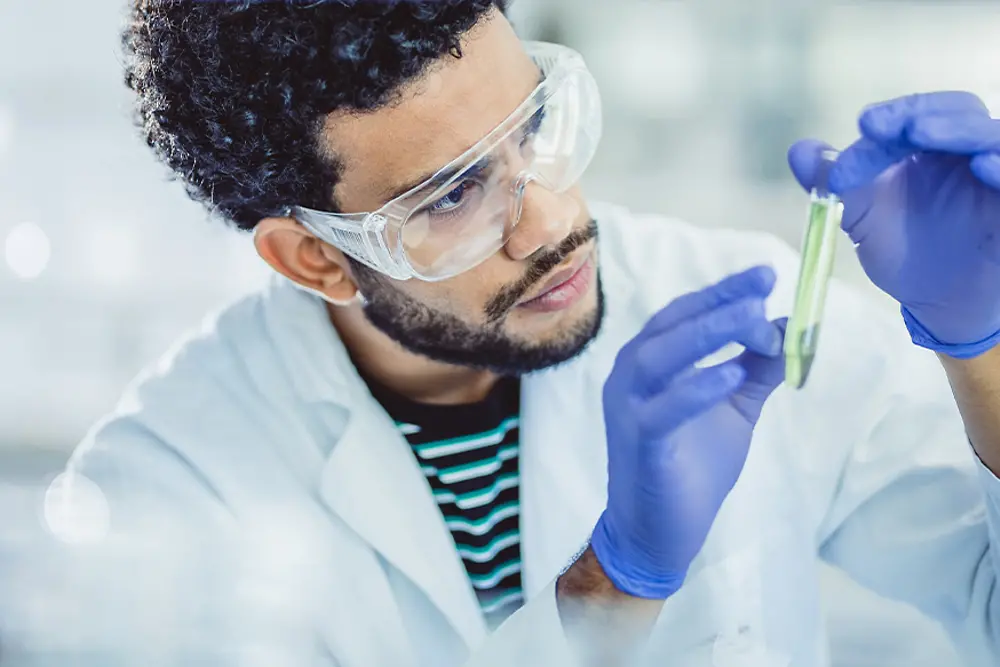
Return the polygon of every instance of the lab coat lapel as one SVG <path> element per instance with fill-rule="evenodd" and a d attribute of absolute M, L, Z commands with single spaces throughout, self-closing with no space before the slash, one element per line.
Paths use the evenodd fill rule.
<path fill-rule="evenodd" d="M 319 497 L 330 509 L 390 564 L 411 580 L 443 614 L 467 645 L 476 645 L 486 636 L 485 622 L 457 550 L 428 485 L 409 446 L 385 412 L 371 396 L 330 322 L 322 301 L 299 290 L 283 279 L 274 279 L 267 314 L 271 334 L 298 395 L 321 413 L 325 407 L 336 408 L 338 426 L 329 428 L 333 442 L 322 444 L 326 459 L 319 481 Z"/>
<path fill-rule="evenodd" d="M 323 472 L 320 491 L 323 501 L 363 539 L 382 555 L 389 564 L 404 573 L 438 607 L 467 645 L 475 646 L 485 637 L 486 629 L 479 607 L 456 549 L 427 483 L 408 445 L 387 416 L 369 395 L 361 380 L 352 394 L 361 398 L 352 410 L 346 430 L 335 445 Z"/>
<path fill-rule="evenodd" d="M 522 576 L 525 593 L 529 599 L 548 584 L 586 541 L 605 503 L 603 478 L 606 456 L 603 447 L 603 430 L 594 418 L 593 389 L 585 385 L 586 375 L 575 361 L 573 366 L 532 377 L 525 382 L 522 393 L 521 443 L 521 498 Z"/>

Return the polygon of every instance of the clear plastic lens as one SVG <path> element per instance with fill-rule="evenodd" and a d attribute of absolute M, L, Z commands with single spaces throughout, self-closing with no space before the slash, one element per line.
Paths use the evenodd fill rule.
<path fill-rule="evenodd" d="M 465 191 L 474 193 L 465 196 L 459 205 L 446 212 L 439 212 L 434 204 L 422 207 L 407 220 L 401 231 L 401 242 L 408 262 L 417 275 L 429 278 L 449 277 L 481 261 L 498 250 L 504 242 L 508 216 L 503 208 L 509 199 L 501 179 L 495 177 L 487 182 L 465 186 Z"/>
<path fill-rule="evenodd" d="M 588 75 L 580 73 L 569 77 L 551 94 L 525 110 L 522 118 L 487 152 L 475 163 L 414 205 L 401 231 L 402 248 L 408 264 L 419 277 L 431 280 L 449 277 L 473 267 L 499 250 L 505 243 L 517 222 L 524 188 L 516 184 L 525 177 L 560 193 L 577 182 L 595 152 L 599 130 L 586 125 L 595 120 L 596 89 L 588 89 Z"/>

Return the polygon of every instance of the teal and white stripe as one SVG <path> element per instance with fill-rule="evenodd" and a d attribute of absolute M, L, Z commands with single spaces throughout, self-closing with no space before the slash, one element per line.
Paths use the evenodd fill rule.
<path fill-rule="evenodd" d="M 403 422 L 397 422 L 397 427 L 400 432 L 405 436 L 414 435 L 421 432 L 421 428 L 416 425 Z"/>
<path fill-rule="evenodd" d="M 427 464 L 421 467 L 425 475 L 433 475 L 445 484 L 452 484 L 491 475 L 499 471 L 505 461 L 516 459 L 518 455 L 518 445 L 514 444 L 499 449 L 495 457 L 472 463 L 446 468 L 438 468 Z"/>
<path fill-rule="evenodd" d="M 508 432 L 519 426 L 519 420 L 516 416 L 505 420 L 496 428 L 475 435 L 415 445 L 412 447 L 422 459 L 432 459 L 481 448 L 488 446 L 495 446 L 503 441 Z"/>
<path fill-rule="evenodd" d="M 462 558 L 479 563 L 484 563 L 491 560 L 504 549 L 518 543 L 519 539 L 518 531 L 511 531 L 507 533 L 499 535 L 486 546 L 479 548 L 463 545 L 458 546 L 458 551 Z"/>
<path fill-rule="evenodd" d="M 510 562 L 495 570 L 490 575 L 482 576 L 470 574 L 470 579 L 474 588 L 478 590 L 489 590 L 495 587 L 505 578 L 521 571 L 521 563 L 519 559 Z"/>
<path fill-rule="evenodd" d="M 493 508 L 489 514 L 476 521 L 472 521 L 458 517 L 447 517 L 446 522 L 449 530 L 453 532 L 458 531 L 472 535 L 481 536 L 490 532 L 495 525 L 508 518 L 519 514 L 519 504 L 516 500 Z"/>
<path fill-rule="evenodd" d="M 434 496 L 437 504 L 455 503 L 460 509 L 467 510 L 486 505 L 494 501 L 502 491 L 518 486 L 518 474 L 513 473 L 498 476 L 492 485 L 479 491 L 458 495 L 450 491 L 435 491 Z"/>

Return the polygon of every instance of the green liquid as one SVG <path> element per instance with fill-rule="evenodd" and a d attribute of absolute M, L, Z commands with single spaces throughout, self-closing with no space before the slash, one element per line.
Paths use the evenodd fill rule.
<path fill-rule="evenodd" d="M 826 296 L 833 268 L 836 245 L 843 212 L 843 204 L 834 195 L 821 198 L 813 192 L 807 228 L 803 244 L 802 257 L 793 310 L 788 322 L 784 343 L 785 371 L 785 382 L 798 390 L 805 385 L 817 352 L 819 333 Z"/>
<path fill-rule="evenodd" d="M 785 357 L 785 379 L 786 383 L 797 389 L 801 389 L 804 385 L 812 366 L 815 356 L 815 344 L 809 345 L 809 339 L 818 339 L 819 326 L 816 325 L 800 332 L 796 340 L 789 344 L 789 339 L 792 335 L 791 331 L 786 332 Z"/>

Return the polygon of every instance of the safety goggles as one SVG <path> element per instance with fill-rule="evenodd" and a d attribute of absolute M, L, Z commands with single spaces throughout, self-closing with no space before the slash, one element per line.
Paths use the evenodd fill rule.
<path fill-rule="evenodd" d="M 395 279 L 444 280 L 477 266 L 504 246 L 521 217 L 524 190 L 532 181 L 556 193 L 564 192 L 577 182 L 595 154 L 602 130 L 601 102 L 597 86 L 579 54 L 563 46 L 529 41 L 525 47 L 542 74 L 541 82 L 526 100 L 493 131 L 422 184 L 397 197 L 374 212 L 338 214 L 291 206 L 288 212 L 314 235 L 360 262 Z"/>

